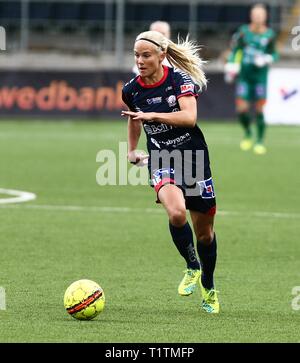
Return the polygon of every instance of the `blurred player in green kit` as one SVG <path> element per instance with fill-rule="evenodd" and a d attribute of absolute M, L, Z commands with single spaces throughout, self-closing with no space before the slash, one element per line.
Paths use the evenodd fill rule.
<path fill-rule="evenodd" d="M 224 68 L 225 72 L 225 81 L 231 84 L 236 78 L 236 109 L 240 123 L 243 127 L 245 133 L 244 138 L 239 145 L 244 152 L 253 148 L 254 153 L 261 155 L 266 153 L 266 148 L 264 144 L 265 132 L 266 126 L 263 113 L 263 108 L 266 102 L 267 92 L 267 79 L 269 67 L 272 63 L 278 59 L 278 55 L 275 45 L 275 34 L 273 30 L 267 27 L 266 23 L 267 19 L 267 10 L 263 4 L 257 4 L 252 7 L 250 15 L 250 24 L 242 25 L 232 37 L 231 46 L 231 50 Z M 251 121 L 250 108 L 252 102 L 255 107 L 256 127 L 257 131 L 255 139 L 253 137 L 251 127 Z"/>

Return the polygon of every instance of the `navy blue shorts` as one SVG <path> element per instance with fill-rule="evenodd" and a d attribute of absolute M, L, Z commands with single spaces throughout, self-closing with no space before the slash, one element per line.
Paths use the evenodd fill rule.
<path fill-rule="evenodd" d="M 216 212 L 216 200 L 212 176 L 209 168 L 207 167 L 204 174 L 205 175 L 204 179 L 200 180 L 196 180 L 192 185 L 187 185 L 183 179 L 182 181 L 182 175 L 178 176 L 174 168 L 163 168 L 149 171 L 151 176 L 150 184 L 155 190 L 157 194 L 162 187 L 167 184 L 174 184 L 182 190 L 185 199 L 186 209 L 208 214 L 213 216 Z M 160 203 L 158 196 L 156 202 Z"/>

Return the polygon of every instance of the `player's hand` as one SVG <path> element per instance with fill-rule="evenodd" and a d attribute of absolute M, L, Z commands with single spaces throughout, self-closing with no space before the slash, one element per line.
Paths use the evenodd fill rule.
<path fill-rule="evenodd" d="M 273 57 L 269 54 L 259 54 L 261 55 L 256 55 L 254 59 L 254 64 L 258 67 L 260 68 L 271 64 L 273 61 Z"/>
<path fill-rule="evenodd" d="M 141 112 L 123 111 L 121 111 L 121 116 L 130 116 L 133 121 L 139 121 L 143 122 L 145 121 L 149 122 L 153 121 L 154 116 L 152 112 L 145 112 L 147 113 Z"/>
<path fill-rule="evenodd" d="M 236 77 L 240 71 L 240 64 L 238 63 L 229 63 L 229 62 L 225 64 L 224 69 L 224 79 L 226 83 L 233 83 Z"/>
<path fill-rule="evenodd" d="M 128 152 L 128 161 L 133 164 L 139 167 L 142 167 L 147 165 L 148 163 L 149 155 L 146 154 L 142 151 L 137 150 L 133 150 L 133 151 Z"/>

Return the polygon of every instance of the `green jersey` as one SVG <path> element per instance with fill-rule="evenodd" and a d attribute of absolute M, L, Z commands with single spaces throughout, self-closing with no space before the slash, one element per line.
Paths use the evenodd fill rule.
<path fill-rule="evenodd" d="M 257 57 L 268 54 L 272 57 L 272 61 L 276 61 L 278 58 L 278 54 L 275 45 L 275 34 L 273 30 L 268 27 L 264 33 L 256 33 L 250 30 L 249 25 L 242 25 L 232 37 L 231 52 L 228 58 L 228 62 L 237 62 L 241 64 L 240 77 L 251 80 L 258 79 L 266 81 L 269 65 L 267 64 L 262 67 L 257 67 L 255 60 Z"/>

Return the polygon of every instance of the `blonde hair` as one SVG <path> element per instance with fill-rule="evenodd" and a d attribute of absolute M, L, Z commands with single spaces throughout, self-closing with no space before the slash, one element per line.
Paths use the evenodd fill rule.
<path fill-rule="evenodd" d="M 198 53 L 201 48 L 194 41 L 190 41 L 187 36 L 185 40 L 178 39 L 178 43 L 177 44 L 173 42 L 165 37 L 161 33 L 154 31 L 147 31 L 142 33 L 137 36 L 136 41 L 141 40 L 147 40 L 157 46 L 157 50 L 161 51 L 166 53 L 166 57 L 170 64 L 176 68 L 178 68 L 183 71 L 190 75 L 194 82 L 199 85 L 201 89 L 207 85 L 207 80 L 204 72 L 202 69 L 202 67 L 205 62 L 200 57 Z"/>

